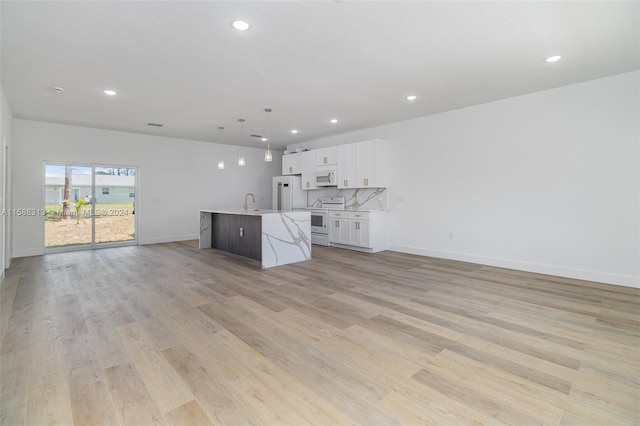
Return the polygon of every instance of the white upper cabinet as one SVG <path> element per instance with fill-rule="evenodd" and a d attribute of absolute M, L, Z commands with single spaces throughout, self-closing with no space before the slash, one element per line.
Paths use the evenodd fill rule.
<path fill-rule="evenodd" d="M 349 144 L 345 145 L 341 145 L 337 147 L 337 154 L 338 158 L 337 169 L 337 187 L 342 189 L 349 188 L 355 188 L 357 183 L 356 180 L 356 169 L 357 165 L 356 156 L 356 144 Z"/>
<path fill-rule="evenodd" d="M 299 175 L 303 173 L 303 169 L 306 168 L 306 160 L 305 156 L 306 152 L 299 153 L 295 153 L 291 154 L 283 155 L 282 160 L 282 175 Z"/>
<path fill-rule="evenodd" d="M 315 150 L 316 154 L 316 166 L 336 165 L 338 161 L 338 150 L 336 146 L 332 147 L 323 148 Z"/>
<path fill-rule="evenodd" d="M 302 189 L 305 190 L 317 189 L 316 181 L 315 177 L 316 173 L 316 151 L 306 151 L 298 154 L 298 155 L 302 155 Z"/>
<path fill-rule="evenodd" d="M 376 139 L 376 140 L 361 142 L 356 144 L 356 187 L 361 188 L 373 187 L 384 188 L 390 186 L 390 145 L 388 141 Z"/>
<path fill-rule="evenodd" d="M 365 142 L 360 142 L 356 144 L 356 188 L 387 188 L 391 182 L 391 165 L 389 164 L 391 152 L 391 146 L 388 141 L 380 139 L 375 139 Z"/>
<path fill-rule="evenodd" d="M 326 170 L 326 165 L 336 169 L 337 187 L 341 189 L 354 188 L 387 188 L 391 185 L 390 143 L 380 138 L 361 142 L 318 149 L 285 155 L 282 158 L 282 175 L 302 174 L 302 190 L 317 189 L 315 175 L 317 170 Z"/>

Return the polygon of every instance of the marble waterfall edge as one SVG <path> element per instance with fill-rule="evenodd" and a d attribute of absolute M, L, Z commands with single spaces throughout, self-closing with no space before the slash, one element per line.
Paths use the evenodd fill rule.
<path fill-rule="evenodd" d="M 311 224 L 309 215 L 301 214 L 301 212 L 282 212 L 262 216 L 262 266 L 265 268 L 312 259 L 311 258 Z"/>

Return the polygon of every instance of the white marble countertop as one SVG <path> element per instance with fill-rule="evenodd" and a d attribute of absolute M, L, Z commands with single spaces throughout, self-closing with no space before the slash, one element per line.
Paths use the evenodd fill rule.
<path fill-rule="evenodd" d="M 294 211 L 317 211 L 340 212 L 370 212 L 385 211 L 389 211 L 384 209 L 360 209 L 356 210 L 350 209 L 335 209 L 319 207 L 302 207 L 298 208 L 294 208 Z"/>
<path fill-rule="evenodd" d="M 199 212 L 208 213 L 222 214 L 241 215 L 264 216 L 264 215 L 285 213 L 289 213 L 288 211 L 284 211 L 265 209 L 248 209 L 246 212 L 242 209 L 221 209 L 219 210 L 215 209 L 211 209 L 207 210 L 203 209 Z"/>

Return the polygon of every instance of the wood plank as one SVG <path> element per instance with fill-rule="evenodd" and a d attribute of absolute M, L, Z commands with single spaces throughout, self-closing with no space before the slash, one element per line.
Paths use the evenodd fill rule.
<path fill-rule="evenodd" d="M 161 425 L 166 424 L 162 415 L 134 366 L 130 364 L 121 364 L 103 370 L 119 421 L 121 425 L 129 425 L 133 426 L 142 425 Z"/>
<path fill-rule="evenodd" d="M 63 351 L 61 347 L 61 340 L 58 335 L 54 320 L 56 318 L 50 318 L 40 323 L 39 331 L 35 330 L 36 337 L 33 342 L 31 347 L 29 361 L 29 388 L 31 392 L 52 386 L 62 381 L 67 381 L 67 369 L 64 362 Z"/>
<path fill-rule="evenodd" d="M 502 404 L 494 399 L 492 395 L 487 395 L 465 387 L 461 387 L 454 381 L 445 375 L 442 370 L 437 370 L 430 366 L 429 369 L 422 369 L 411 378 L 417 382 L 430 387 L 447 396 L 460 402 L 465 405 L 508 424 L 529 425 L 538 425 L 543 426 L 546 424 L 533 419 L 528 418 L 520 412 L 516 411 L 511 407 Z"/>
<path fill-rule="evenodd" d="M 88 367 L 82 367 L 73 370 L 69 378 L 69 393 L 74 425 L 103 425 L 108 426 L 120 423 L 116 414 L 109 391 L 103 377 L 102 372 L 96 371 Z"/>
<path fill-rule="evenodd" d="M 347 416 L 358 420 L 358 422 L 368 424 L 383 424 L 387 425 L 396 424 L 400 424 L 397 420 L 378 409 L 374 406 L 360 399 L 357 394 L 350 391 L 349 387 L 331 379 L 316 371 L 310 363 L 304 361 L 293 355 L 277 362 L 277 365 L 289 374 L 302 383 L 321 398 L 328 402 Z"/>
<path fill-rule="evenodd" d="M 246 324 L 230 314 L 221 306 L 210 303 L 210 304 L 199 306 L 198 309 L 231 332 L 256 350 L 272 360 L 277 360 L 283 358 L 288 355 L 288 351 L 283 347 L 272 340 L 257 332 Z"/>
<path fill-rule="evenodd" d="M 64 425 L 68 425 L 73 424 L 73 419 L 69 394 L 68 385 L 67 381 L 62 381 L 55 384 L 37 389 L 30 393 L 26 418 L 26 425 L 42 425 L 46 424 L 53 425 L 57 424 Z"/>
<path fill-rule="evenodd" d="M 11 352 L 0 354 L 0 424 L 7 425 L 24 425 L 25 421 L 29 391 L 28 386 L 28 377 L 29 355 L 27 350 Z"/>
<path fill-rule="evenodd" d="M 220 424 L 237 424 L 256 425 L 261 424 L 239 401 L 232 396 L 229 389 L 205 368 L 200 360 L 184 346 L 180 346 L 163 350 L 162 354 L 172 366 L 200 403 L 203 409 L 214 422 Z"/>
<path fill-rule="evenodd" d="M 447 401 L 446 406 L 439 404 L 432 399 L 428 401 L 417 401 L 401 393 L 394 391 L 378 404 L 379 408 L 399 419 L 405 424 L 414 425 L 431 425 L 435 426 L 446 425 L 466 424 L 481 425 L 507 425 L 495 419 L 484 416 L 481 413 L 473 412 L 465 407 L 464 411 L 466 417 L 455 412 L 451 408 L 454 404 Z"/>
<path fill-rule="evenodd" d="M 142 328 L 136 322 L 117 328 L 127 349 L 128 357 L 137 370 L 142 381 L 146 386 L 161 412 L 167 412 L 192 400 L 193 396 L 172 367 L 155 347 Z"/>
<path fill-rule="evenodd" d="M 231 333 L 221 332 L 215 337 L 219 337 L 217 346 L 225 348 L 226 352 L 236 354 L 236 359 L 246 368 L 246 376 L 251 376 L 270 388 L 273 394 L 278 395 L 281 404 L 285 404 L 293 409 L 312 424 L 353 424 L 354 420 L 348 417 L 325 401 L 319 398 L 308 388 L 296 380 L 278 366 L 247 345 Z"/>
<path fill-rule="evenodd" d="M 296 410 L 287 404 L 267 386 L 256 377 L 252 375 L 239 378 L 235 381 L 231 382 L 227 385 L 234 395 L 258 420 L 264 424 L 281 424 L 304 425 L 310 425 Z"/>
<path fill-rule="evenodd" d="M 192 400 L 187 403 L 175 408 L 169 412 L 165 413 L 165 417 L 168 423 L 169 424 L 175 426 L 185 426 L 189 425 L 200 426 L 204 426 L 215 425 L 196 400 Z"/>

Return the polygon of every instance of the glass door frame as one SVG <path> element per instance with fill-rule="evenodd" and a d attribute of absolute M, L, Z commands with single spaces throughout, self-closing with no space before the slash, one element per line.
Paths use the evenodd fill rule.
<path fill-rule="evenodd" d="M 43 206 L 46 206 L 46 170 L 47 166 L 73 166 L 91 168 L 91 242 L 88 244 L 69 245 L 56 247 L 46 247 L 46 234 L 43 235 L 45 242 L 44 253 L 51 253 L 75 251 L 127 246 L 138 245 L 139 223 L 139 203 L 137 199 L 139 192 L 139 166 L 135 166 L 93 163 L 66 162 L 58 161 L 43 161 Z M 134 238 L 130 240 L 114 242 L 96 242 L 96 216 L 95 212 L 96 204 L 96 169 L 101 168 L 113 168 L 117 166 L 118 168 L 135 169 L 134 190 Z M 42 230 L 46 233 L 46 227 Z"/>

